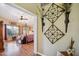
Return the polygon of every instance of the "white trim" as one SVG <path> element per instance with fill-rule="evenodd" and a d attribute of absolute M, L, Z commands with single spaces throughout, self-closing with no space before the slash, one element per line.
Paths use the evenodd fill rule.
<path fill-rule="evenodd" d="M 37 17 L 35 17 L 34 21 L 35 19 L 34 24 L 34 52 L 37 52 L 38 47 L 37 46 L 38 42 L 37 44 L 37 38 L 38 40 L 37 35 L 38 35 L 37 32 Z"/>
<path fill-rule="evenodd" d="M 38 40 L 37 34 L 38 36 L 38 30 L 37 32 L 38 28 L 38 18 L 36 16 L 35 18 L 34 21 L 35 19 L 34 28 L 34 53 L 37 54 L 42 55 L 40 56 L 45 56 L 45 55 L 39 52 L 38 51 L 38 43 L 37 38 Z"/>
<path fill-rule="evenodd" d="M 38 54 L 42 56 L 47 56 L 39 52 L 35 52 L 33 53 Z"/>

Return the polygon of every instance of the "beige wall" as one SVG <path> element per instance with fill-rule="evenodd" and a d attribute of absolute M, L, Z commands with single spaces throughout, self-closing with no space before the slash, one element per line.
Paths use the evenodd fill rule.
<path fill-rule="evenodd" d="M 70 21 L 71 19 L 70 24 L 70 33 L 73 38 L 75 41 L 75 46 L 74 44 L 75 51 L 75 55 L 78 55 L 79 57 L 79 4 L 73 4 L 72 9 L 70 16 Z"/>
<path fill-rule="evenodd" d="M 37 27 L 38 31 L 37 34 L 38 32 L 38 41 L 37 39 L 38 43 L 38 52 L 42 53 L 42 29 L 41 20 L 39 16 L 38 19 L 38 29 Z"/>
<path fill-rule="evenodd" d="M 79 4 L 72 4 L 71 13 L 70 14 L 70 18 L 69 16 L 70 21 L 68 29 L 68 31 L 66 34 L 65 31 L 65 27 L 64 22 L 65 18 L 63 13 L 62 15 L 55 23 L 55 25 L 65 33 L 65 34 L 65 36 L 63 37 L 55 43 L 53 44 L 50 43 L 48 39 L 47 39 L 45 35 L 43 35 L 43 46 L 42 44 L 43 48 L 43 54 L 45 55 L 49 55 L 54 56 L 52 55 L 56 56 L 57 55 L 57 51 L 62 51 L 67 50 L 70 44 L 71 36 L 75 42 L 74 47 L 75 51 L 75 55 L 79 55 L 79 42 L 78 44 L 79 40 Z M 48 24 L 44 27 L 45 31 L 44 29 L 45 32 L 47 28 L 51 25 L 49 21 L 47 20 L 45 20 L 46 24 Z"/>

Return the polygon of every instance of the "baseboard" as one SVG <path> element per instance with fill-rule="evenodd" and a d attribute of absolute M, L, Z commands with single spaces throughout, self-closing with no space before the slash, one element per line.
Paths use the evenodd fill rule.
<path fill-rule="evenodd" d="M 35 52 L 33 53 L 38 54 L 42 56 L 47 56 L 39 52 Z"/>

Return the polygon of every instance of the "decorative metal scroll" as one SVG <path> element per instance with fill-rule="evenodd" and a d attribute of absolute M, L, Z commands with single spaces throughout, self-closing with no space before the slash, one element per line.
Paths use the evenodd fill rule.
<path fill-rule="evenodd" d="M 54 23 L 62 14 L 65 10 L 61 7 L 53 3 L 49 8 L 45 14 L 44 16 L 52 23 Z"/>
<path fill-rule="evenodd" d="M 64 3 L 63 5 L 65 9 L 65 33 L 67 33 L 68 26 L 69 22 L 69 15 L 71 10 L 70 9 L 72 4 L 70 3 Z"/>
<path fill-rule="evenodd" d="M 64 34 L 61 30 L 56 27 L 54 23 L 55 23 L 58 18 L 64 13 L 65 9 L 64 9 L 58 5 L 57 5 L 53 3 L 49 8 L 45 14 L 44 17 L 48 19 L 46 20 L 49 20 L 52 25 L 47 29 L 45 33 L 44 33 L 48 40 L 53 44 L 58 41 L 58 40 L 64 36 Z"/>
<path fill-rule="evenodd" d="M 54 43 L 58 40 L 64 36 L 64 33 L 60 30 L 54 25 L 52 25 L 47 29 L 48 30 L 44 33 L 51 43 Z"/>

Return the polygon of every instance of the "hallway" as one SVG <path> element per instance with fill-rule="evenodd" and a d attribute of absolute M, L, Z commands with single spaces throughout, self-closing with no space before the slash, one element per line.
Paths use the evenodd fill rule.
<path fill-rule="evenodd" d="M 6 42 L 5 49 L 6 50 L 2 53 L 0 53 L 0 56 L 33 56 L 34 55 L 33 52 L 33 46 L 34 48 L 33 43 L 33 42 L 25 44 L 21 45 L 23 44 L 16 44 L 16 42 L 14 41 L 9 41 L 11 42 Z"/>

